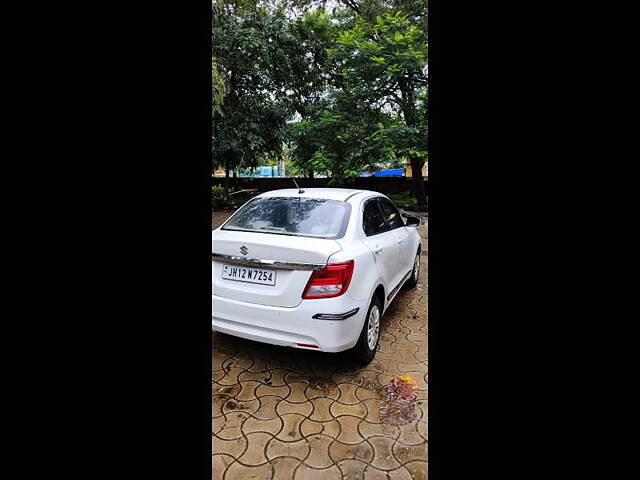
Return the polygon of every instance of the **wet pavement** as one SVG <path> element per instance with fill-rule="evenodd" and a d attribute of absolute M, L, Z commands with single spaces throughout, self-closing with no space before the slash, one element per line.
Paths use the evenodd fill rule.
<path fill-rule="evenodd" d="M 346 353 L 334 354 L 299 350 L 258 343 L 218 333 L 213 333 L 212 396 L 212 451 L 213 479 L 229 480 L 270 479 L 427 479 L 427 238 L 427 227 L 424 221 L 419 229 L 423 238 L 421 279 L 415 290 L 400 292 L 383 318 L 379 349 L 374 360 L 366 366 L 353 362 Z M 396 376 L 408 375 L 417 396 L 414 402 L 415 413 L 407 424 L 395 425 L 383 416 L 389 405 L 386 387 Z M 229 213 L 214 214 L 214 227 L 220 224 Z"/>

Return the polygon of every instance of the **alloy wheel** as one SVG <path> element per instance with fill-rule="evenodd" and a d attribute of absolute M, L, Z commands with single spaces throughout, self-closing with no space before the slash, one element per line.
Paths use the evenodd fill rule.
<path fill-rule="evenodd" d="M 368 345 L 370 350 L 375 350 L 380 330 L 380 310 L 378 306 L 374 304 L 370 312 L 368 321 L 367 334 L 367 339 Z"/>

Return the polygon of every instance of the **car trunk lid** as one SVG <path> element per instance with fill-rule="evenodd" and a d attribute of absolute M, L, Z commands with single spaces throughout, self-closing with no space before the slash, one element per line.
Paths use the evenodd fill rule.
<path fill-rule="evenodd" d="M 342 249 L 337 240 L 257 232 L 246 232 L 226 230 L 215 230 L 212 237 L 212 254 L 234 258 L 214 257 L 212 261 L 213 294 L 217 296 L 255 304 L 283 307 L 296 307 L 302 300 L 302 294 L 312 271 L 310 265 L 325 265 L 329 257 Z M 223 278 L 223 264 L 249 267 L 275 271 L 275 285 L 266 285 Z M 254 263 L 255 260 L 281 262 L 273 265 Z"/>

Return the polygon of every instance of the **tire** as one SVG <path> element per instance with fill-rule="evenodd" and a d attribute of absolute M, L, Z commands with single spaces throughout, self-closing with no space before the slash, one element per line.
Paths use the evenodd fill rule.
<path fill-rule="evenodd" d="M 351 352 L 355 360 L 367 364 L 372 361 L 377 350 L 380 334 L 380 328 L 383 310 L 382 303 L 378 296 L 374 295 L 368 310 L 360 336 L 356 345 Z M 372 321 L 372 335 L 375 336 L 375 344 L 373 336 L 370 343 L 369 332 L 369 326 Z"/>
<path fill-rule="evenodd" d="M 419 280 L 420 268 L 420 251 L 418 251 L 414 260 L 414 266 L 410 277 L 405 283 L 405 288 L 410 289 L 414 289 L 417 285 Z"/>

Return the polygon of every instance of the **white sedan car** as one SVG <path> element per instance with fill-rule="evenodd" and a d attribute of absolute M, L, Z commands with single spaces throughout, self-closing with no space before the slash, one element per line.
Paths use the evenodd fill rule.
<path fill-rule="evenodd" d="M 373 359 L 379 339 L 381 317 L 402 287 L 415 288 L 419 277 L 421 240 L 416 228 L 421 223 L 417 217 L 404 217 L 387 197 L 372 191 L 331 188 L 280 189 L 261 194 L 248 202 L 212 233 L 212 324 L 213 330 L 256 341 L 277 345 L 328 352 L 337 352 L 351 349 L 358 359 L 368 363 Z"/>

